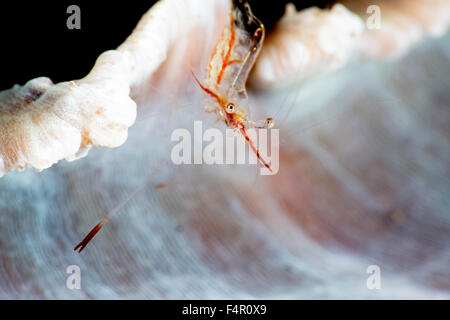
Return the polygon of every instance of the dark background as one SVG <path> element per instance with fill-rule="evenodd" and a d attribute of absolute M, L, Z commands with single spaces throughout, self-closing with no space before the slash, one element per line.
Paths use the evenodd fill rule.
<path fill-rule="evenodd" d="M 99 55 L 104 51 L 118 47 L 130 34 L 143 14 L 157 1 L 153 0 L 129 0 L 125 6 L 123 2 L 115 1 L 95 0 L 42 0 L 40 1 L 4 1 L 0 2 L 0 33 L 1 37 L 0 82 L 0 90 L 8 89 L 15 84 L 23 85 L 27 81 L 40 76 L 46 76 L 52 79 L 55 83 L 84 77 L 90 71 Z M 315 5 L 322 7 L 329 6 L 332 1 L 303 1 L 299 0 L 291 1 L 285 0 L 273 1 L 249 0 L 250 4 L 255 15 L 262 20 L 269 32 L 275 23 L 283 14 L 286 3 L 293 2 L 298 9 L 309 7 Z M 81 30 L 69 30 L 66 26 L 67 18 L 71 15 L 66 13 L 68 7 L 73 4 L 79 5 L 81 12 Z"/>

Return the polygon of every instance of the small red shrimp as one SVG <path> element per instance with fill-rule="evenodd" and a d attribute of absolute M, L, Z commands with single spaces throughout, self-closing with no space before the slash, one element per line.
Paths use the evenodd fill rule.
<path fill-rule="evenodd" d="M 216 100 L 215 108 L 207 112 L 214 112 L 225 122 L 227 126 L 234 129 L 241 134 L 261 163 L 272 172 L 269 164 L 262 158 L 258 149 L 252 139 L 247 133 L 247 128 L 271 128 L 275 121 L 270 117 L 265 120 L 251 121 L 246 114 L 235 101 L 247 98 L 245 86 L 249 73 L 261 49 L 265 33 L 263 24 L 252 13 L 248 4 L 240 0 L 234 0 L 230 15 L 230 25 L 224 28 L 222 35 L 212 53 L 208 66 L 208 77 L 203 85 L 193 73 L 194 78 L 202 90 Z"/>
<path fill-rule="evenodd" d="M 230 18 L 230 25 L 225 28 L 211 56 L 208 69 L 208 77 L 205 87 L 197 78 L 193 72 L 192 73 L 196 81 L 203 91 L 216 100 L 217 104 L 213 110 L 227 125 L 239 132 L 261 163 L 272 172 L 270 165 L 262 158 L 258 149 L 247 132 L 247 128 L 272 128 L 274 119 L 269 118 L 265 120 L 255 121 L 250 120 L 247 115 L 234 101 L 242 100 L 247 98 L 245 86 L 249 73 L 258 55 L 264 39 L 264 26 L 252 13 L 248 4 L 240 0 L 234 0 Z M 141 190 L 146 186 L 153 175 L 151 175 L 144 183 L 129 194 L 127 198 L 106 215 L 98 224 L 94 226 L 85 238 L 75 246 L 74 251 L 82 252 L 87 245 L 110 219 Z M 161 190 L 165 185 L 161 184 L 155 187 Z"/>

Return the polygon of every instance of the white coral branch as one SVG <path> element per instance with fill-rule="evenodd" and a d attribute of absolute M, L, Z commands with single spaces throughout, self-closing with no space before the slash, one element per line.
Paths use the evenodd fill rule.
<path fill-rule="evenodd" d="M 401 0 L 383 1 L 369 0 L 363 1 L 345 0 L 335 5 L 329 10 L 315 7 L 299 11 L 291 4 L 287 5 L 284 17 L 278 23 L 274 31 L 268 38 L 253 73 L 252 82 L 255 86 L 266 88 L 290 83 L 302 80 L 313 74 L 324 71 L 332 70 L 343 65 L 353 58 L 394 58 L 402 55 L 413 45 L 427 36 L 442 36 L 448 29 L 450 22 L 450 2 L 446 0 L 425 0 L 411 1 Z M 378 6 L 380 14 L 380 28 L 372 28 L 368 26 L 370 14 L 369 6 Z"/>
<path fill-rule="evenodd" d="M 45 169 L 62 159 L 73 160 L 85 155 L 92 146 L 118 147 L 126 141 L 129 127 L 134 123 L 136 115 L 136 103 L 130 97 L 130 90 L 146 90 L 147 81 L 167 57 L 170 48 L 195 26 L 201 25 L 204 30 L 213 25 L 216 8 L 227 9 L 229 2 L 221 1 L 192 0 L 188 2 L 173 0 L 166 0 L 158 3 L 143 17 L 130 37 L 116 50 L 107 51 L 100 56 L 91 72 L 82 80 L 53 84 L 49 78 L 37 78 L 25 84 L 0 93 L 0 176 L 11 170 L 33 167 L 39 170 Z M 447 0 L 437 0 L 409 2 L 403 0 L 389 1 L 349 1 L 334 6 L 331 10 L 311 8 L 297 12 L 293 5 L 288 5 L 286 13 L 266 42 L 251 78 L 252 82 L 259 86 L 268 87 L 300 80 L 312 74 L 342 66 L 353 57 L 377 57 L 394 56 L 403 52 L 415 42 L 428 35 L 441 35 L 447 30 L 450 20 L 450 6 Z M 364 18 L 368 4 L 376 4 L 380 6 L 383 18 L 380 30 L 368 30 L 365 26 Z"/>
<path fill-rule="evenodd" d="M 200 21 L 209 22 L 211 13 L 217 4 L 211 2 L 207 4 L 203 1 L 194 1 L 190 4 L 174 0 L 166 0 L 158 3 L 142 18 L 132 35 L 116 50 L 107 51 L 100 56 L 91 72 L 81 80 L 53 84 L 51 80 L 43 77 L 32 80 L 23 86 L 16 85 L 11 89 L 0 93 L 0 177 L 10 170 L 21 170 L 27 167 L 33 167 L 39 170 L 45 169 L 62 159 L 73 160 L 85 155 L 91 146 L 118 147 L 126 141 L 129 127 L 134 123 L 136 116 L 136 103 L 130 97 L 130 90 L 152 74 L 166 58 L 168 50 L 185 30 L 187 25 L 191 25 L 200 17 Z"/>

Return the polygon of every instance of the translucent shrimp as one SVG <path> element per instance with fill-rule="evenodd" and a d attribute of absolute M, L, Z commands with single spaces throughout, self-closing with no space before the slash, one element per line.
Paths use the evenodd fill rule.
<path fill-rule="evenodd" d="M 247 97 L 245 86 L 249 73 L 258 55 L 264 39 L 264 26 L 252 13 L 248 4 L 240 0 L 234 0 L 230 16 L 230 24 L 224 30 L 211 56 L 208 68 L 208 76 L 204 85 L 193 75 L 196 81 L 205 92 L 215 99 L 215 105 L 206 112 L 213 112 L 230 127 L 236 130 L 244 139 L 261 163 L 272 172 L 270 165 L 261 156 L 257 147 L 247 132 L 247 128 L 271 128 L 273 124 L 273 118 L 256 121 L 251 120 L 236 101 L 243 102 Z M 143 184 L 134 190 L 118 205 L 112 210 L 96 225 L 91 230 L 83 240 L 75 246 L 74 251 L 82 252 L 87 245 L 103 227 L 117 213 L 140 191 L 147 185 L 153 176 L 152 174 Z M 155 187 L 159 189 L 164 188 L 164 184 L 160 184 Z"/>
<path fill-rule="evenodd" d="M 229 26 L 225 27 L 219 40 L 211 55 L 208 67 L 207 77 L 204 86 L 192 72 L 195 80 L 203 91 L 215 99 L 214 107 L 208 107 L 205 111 L 214 113 L 229 127 L 239 132 L 261 163 L 272 172 L 270 165 L 261 156 L 257 147 L 247 132 L 247 128 L 271 128 L 274 123 L 272 118 L 256 121 L 251 120 L 241 107 L 243 100 L 248 99 L 245 87 L 250 70 L 253 66 L 262 46 L 265 33 L 264 25 L 252 13 L 248 3 L 241 0 L 234 0 L 231 11 Z"/>

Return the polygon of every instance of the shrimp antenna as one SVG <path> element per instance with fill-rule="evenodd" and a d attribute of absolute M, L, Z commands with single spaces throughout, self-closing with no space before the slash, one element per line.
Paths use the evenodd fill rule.
<path fill-rule="evenodd" d="M 218 94 L 206 87 L 200 82 L 192 70 L 191 71 L 191 72 L 195 80 L 202 90 L 204 91 L 211 96 L 217 100 L 220 105 L 222 101 L 222 100 Z"/>
<path fill-rule="evenodd" d="M 105 216 L 103 218 L 97 225 L 93 227 L 86 237 L 78 244 L 75 246 L 74 251 L 78 251 L 80 254 L 86 246 L 90 242 L 106 223 L 110 221 L 120 210 L 122 208 L 139 192 L 147 185 L 154 176 L 155 172 L 147 177 L 143 184 L 134 189 L 124 200 L 115 207 Z"/>
<path fill-rule="evenodd" d="M 87 245 L 106 223 L 109 222 L 109 219 L 106 215 L 89 233 L 76 247 L 75 245 L 74 251 L 77 251 L 77 249 L 80 254 Z"/>

